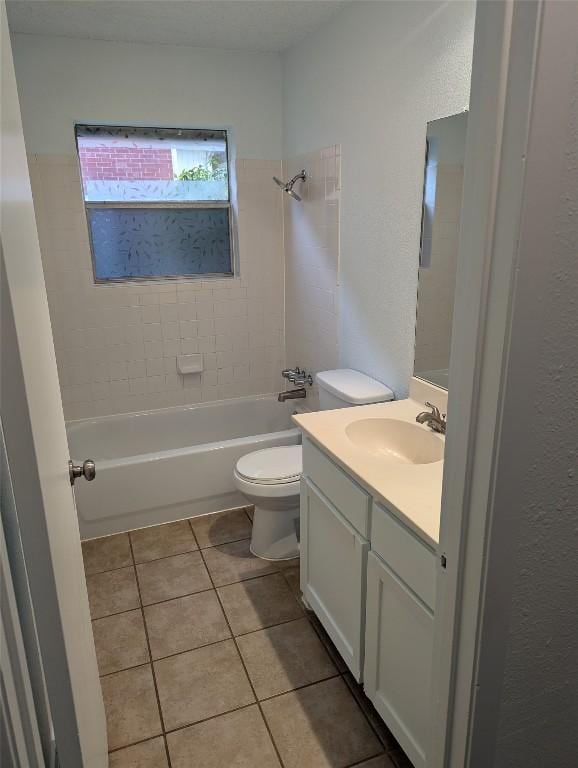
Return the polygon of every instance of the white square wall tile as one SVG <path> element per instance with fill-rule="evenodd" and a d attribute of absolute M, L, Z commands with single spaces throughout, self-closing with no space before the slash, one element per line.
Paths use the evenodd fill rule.
<path fill-rule="evenodd" d="M 177 322 L 179 318 L 178 305 L 176 304 L 168 304 L 160 306 L 160 316 L 162 324 Z"/>
<path fill-rule="evenodd" d="M 198 305 L 191 303 L 180 303 L 175 305 L 176 309 L 176 319 L 184 321 L 193 321 L 197 319 L 198 315 Z"/>
<path fill-rule="evenodd" d="M 181 340 L 164 340 L 163 343 L 163 357 L 175 357 L 181 353 Z"/>
<path fill-rule="evenodd" d="M 164 360 L 163 358 L 157 358 L 155 359 L 151 359 L 146 361 L 146 374 L 148 377 L 164 375 L 165 371 Z"/>
<path fill-rule="evenodd" d="M 144 342 L 144 357 L 147 359 L 159 358 L 163 357 L 163 343 L 159 341 L 153 341 L 149 342 Z"/>
<path fill-rule="evenodd" d="M 159 306 L 147 306 L 141 308 L 141 319 L 142 323 L 160 323 L 161 319 L 161 315 Z"/>
<path fill-rule="evenodd" d="M 273 171 L 281 174 L 281 163 L 249 162 L 243 169 L 243 181 L 239 180 L 240 232 L 241 277 L 231 278 L 105 285 L 94 282 L 75 156 L 36 156 L 34 166 L 38 176 L 35 186 L 43 262 L 50 290 L 48 299 L 58 356 L 59 374 L 67 411 L 79 416 L 132 411 L 147 407 L 164 407 L 168 403 L 182 403 L 182 380 L 176 372 L 176 355 L 202 351 L 208 379 L 203 387 L 200 381 L 187 387 L 187 403 L 222 397 L 225 390 L 231 397 L 261 391 L 265 383 L 235 379 L 228 384 L 217 384 L 217 347 L 229 357 L 220 361 L 220 369 L 233 369 L 233 375 L 245 376 L 249 358 L 249 331 L 258 332 L 264 339 L 267 332 L 284 328 L 278 317 L 283 303 L 282 200 L 266 192 L 263 185 Z M 84 387 L 89 381 L 96 385 L 94 389 Z M 270 346 L 277 337 L 268 336 Z M 141 379 L 153 379 L 145 386 Z M 231 373 L 221 374 L 222 382 Z"/>
<path fill-rule="evenodd" d="M 160 323 L 150 323 L 142 326 L 142 336 L 144 342 L 155 341 L 162 341 L 163 337 L 162 331 L 162 327 Z"/>
<path fill-rule="evenodd" d="M 138 379 L 146 376 L 146 363 L 143 359 L 139 361 L 134 361 L 128 362 L 127 367 L 127 373 L 129 379 Z"/>

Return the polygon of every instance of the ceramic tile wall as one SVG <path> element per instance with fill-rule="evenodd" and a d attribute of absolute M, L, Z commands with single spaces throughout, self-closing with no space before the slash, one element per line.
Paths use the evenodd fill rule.
<path fill-rule="evenodd" d="M 437 171 L 435 216 L 433 224 L 432 241 L 431 267 L 419 269 L 419 279 L 415 358 L 414 371 L 419 372 L 447 369 L 449 364 L 458 244 L 463 177 L 463 167 L 459 165 L 446 165 L 440 164 Z"/>
<path fill-rule="evenodd" d="M 286 325 L 286 359 L 289 366 L 297 365 L 314 374 L 319 371 L 339 367 L 338 320 L 339 247 L 340 190 L 340 146 L 332 146 L 319 151 L 291 158 L 284 162 L 284 177 L 289 178 L 304 168 L 309 176 L 306 183 L 295 188 L 304 199 L 299 203 L 285 195 L 284 214 Z M 308 396 L 310 408 L 317 408 L 317 394 L 315 386 Z"/>
<path fill-rule="evenodd" d="M 284 364 L 283 213 L 281 195 L 272 194 L 271 175 L 281 175 L 280 162 L 244 159 L 237 162 L 239 276 L 231 279 L 104 285 L 94 285 L 76 157 L 67 155 L 34 155 L 29 158 L 30 169 L 65 415 L 69 419 L 136 411 L 276 391 L 283 385 L 279 373 Z M 205 371 L 200 375 L 180 376 L 176 366 L 176 355 L 203 352 Z"/>

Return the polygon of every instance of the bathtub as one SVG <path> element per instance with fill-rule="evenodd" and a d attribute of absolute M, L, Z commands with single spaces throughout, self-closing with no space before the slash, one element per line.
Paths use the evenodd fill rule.
<path fill-rule="evenodd" d="M 249 452 L 270 447 L 300 443 L 300 430 L 291 426 L 291 415 L 298 410 L 294 402 L 278 403 L 275 396 L 267 395 L 152 411 L 72 421 L 66 424 L 71 458 L 78 464 L 88 457 L 96 461 L 96 479 L 92 482 L 78 481 L 75 490 L 81 537 L 90 538 L 199 515 L 244 504 L 245 500 L 233 485 L 233 470 L 238 458 Z"/>

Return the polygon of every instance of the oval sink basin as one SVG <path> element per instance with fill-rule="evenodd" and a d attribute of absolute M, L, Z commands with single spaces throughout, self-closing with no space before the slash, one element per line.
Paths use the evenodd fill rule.
<path fill-rule="evenodd" d="M 347 438 L 359 448 L 392 463 L 420 465 L 437 462 L 443 459 L 444 451 L 444 442 L 440 436 L 431 431 L 427 431 L 416 424 L 399 420 L 384 418 L 369 418 L 350 423 L 345 430 Z"/>

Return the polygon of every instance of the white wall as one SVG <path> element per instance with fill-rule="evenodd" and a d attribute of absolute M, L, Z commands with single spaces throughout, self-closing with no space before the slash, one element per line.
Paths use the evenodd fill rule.
<path fill-rule="evenodd" d="M 485 695 L 485 703 L 498 721 L 496 748 L 491 765 L 500 768 L 575 766 L 578 747 L 578 437 L 578 309 L 578 73 L 578 3 L 547 3 L 542 12 L 527 149 L 524 154 L 526 170 L 510 302 L 511 316 L 503 373 L 504 394 L 501 421 L 493 449 L 499 458 L 493 480 L 493 511 L 488 551 L 483 628 L 480 638 L 480 675 L 502 671 L 501 688 L 488 687 L 500 697 L 499 706 Z M 487 718 L 478 731 L 479 742 L 493 744 Z M 524 109 L 522 104 L 508 102 L 505 110 Z M 519 72 L 520 58 L 514 64 Z"/>
<path fill-rule="evenodd" d="M 284 358 L 282 194 L 275 194 L 270 176 L 281 174 L 281 69 L 278 55 L 208 51 L 180 46 L 128 44 L 22 35 L 14 36 L 16 68 L 44 270 L 47 287 L 65 415 L 71 419 L 158 408 L 279 391 Z M 230 128 L 236 157 L 239 256 L 240 272 L 234 279 L 94 285 L 74 140 L 74 121 Z M 176 368 L 177 355 L 202 352 L 205 369 L 201 375 L 180 376 Z"/>
<path fill-rule="evenodd" d="M 284 56 L 284 153 L 287 158 L 331 145 L 341 145 L 342 167 L 340 254 L 341 261 L 339 339 L 341 364 L 365 371 L 390 385 L 398 396 L 406 396 L 412 370 L 424 153 L 427 121 L 461 111 L 468 106 L 475 5 L 471 2 L 354 2 L 334 17 L 329 23 Z"/>
<path fill-rule="evenodd" d="M 232 127 L 238 157 L 246 159 L 279 159 L 281 155 L 282 104 L 281 97 L 281 62 L 277 54 L 218 51 L 179 46 L 109 42 L 18 34 L 13 36 L 13 47 L 27 152 L 64 154 L 74 152 L 73 122 L 85 122 L 188 127 Z"/>
<path fill-rule="evenodd" d="M 296 187 L 304 202 L 298 202 L 284 194 L 285 304 L 286 358 L 288 367 L 299 366 L 314 376 L 319 371 L 333 369 L 339 366 L 338 311 L 340 163 L 340 148 L 335 146 L 290 158 L 283 163 L 284 176 L 287 180 L 307 167 L 307 182 Z M 308 391 L 308 405 L 315 410 L 319 405 L 317 388 L 315 384 Z"/>

